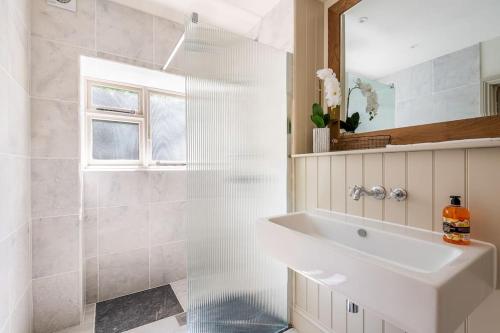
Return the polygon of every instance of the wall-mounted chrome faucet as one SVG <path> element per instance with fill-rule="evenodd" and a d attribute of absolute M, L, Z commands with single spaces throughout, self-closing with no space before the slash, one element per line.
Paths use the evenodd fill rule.
<path fill-rule="evenodd" d="M 386 191 L 384 187 L 380 186 L 375 186 L 370 190 L 366 190 L 363 186 L 355 185 L 351 188 L 350 192 L 350 196 L 351 196 L 353 200 L 357 201 L 364 195 L 374 197 L 375 199 L 382 200 L 386 197 Z"/>

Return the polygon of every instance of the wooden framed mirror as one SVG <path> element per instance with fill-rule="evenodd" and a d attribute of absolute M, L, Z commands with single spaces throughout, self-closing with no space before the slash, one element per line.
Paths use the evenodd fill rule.
<path fill-rule="evenodd" d="M 366 84 L 376 93 L 377 115 L 371 120 L 363 107 L 364 100 L 354 102 L 351 94 L 350 107 L 346 108 L 346 97 L 342 107 L 343 118 L 355 111 L 360 113 L 362 126 L 359 131 L 347 134 L 350 138 L 373 136 L 390 136 L 392 144 L 409 144 L 481 138 L 500 137 L 500 24 L 488 17 L 500 11 L 500 3 L 496 4 L 486 0 L 474 2 L 466 1 L 441 0 L 437 3 L 431 0 L 412 0 L 404 6 L 397 0 L 340 0 L 328 8 L 328 64 L 341 78 L 344 87 L 344 96 L 348 96 L 357 81 Z M 420 79 L 422 86 L 413 91 L 408 87 L 409 83 Z M 382 116 L 392 113 L 392 119 L 381 122 Z M 357 104 L 358 110 L 351 110 Z M 389 100 L 387 94 L 392 94 Z"/>

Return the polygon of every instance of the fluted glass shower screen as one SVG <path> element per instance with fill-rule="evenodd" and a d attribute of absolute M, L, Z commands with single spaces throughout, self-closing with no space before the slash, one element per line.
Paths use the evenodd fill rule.
<path fill-rule="evenodd" d="M 189 333 L 233 333 L 238 332 L 267 333 L 283 331 L 287 326 L 287 268 L 266 255 L 258 246 L 255 231 L 255 223 L 258 218 L 286 213 L 287 195 L 287 127 L 286 54 L 243 37 L 200 23 L 190 23 L 186 28 L 183 56 L 186 68 L 187 160 L 188 197 L 186 223 L 188 250 L 188 274 L 189 296 L 188 325 Z"/>

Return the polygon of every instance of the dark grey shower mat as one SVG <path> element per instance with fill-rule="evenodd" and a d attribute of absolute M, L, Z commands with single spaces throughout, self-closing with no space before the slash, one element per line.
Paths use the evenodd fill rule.
<path fill-rule="evenodd" d="M 165 318 L 183 313 L 184 311 L 170 285 L 164 286 L 125 296 L 111 300 L 97 303 L 96 308 L 95 333 L 117 333 L 122 332 L 154 322 Z"/>

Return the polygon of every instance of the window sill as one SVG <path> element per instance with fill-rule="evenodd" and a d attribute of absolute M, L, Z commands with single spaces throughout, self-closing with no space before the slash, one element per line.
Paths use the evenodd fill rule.
<path fill-rule="evenodd" d="M 113 166 L 103 166 L 105 165 L 88 166 L 83 168 L 83 172 L 87 172 L 106 171 L 110 172 L 117 171 L 183 171 L 187 170 L 186 164 L 182 165 L 163 165 L 141 166 L 126 165 L 120 166 L 119 165 Z"/>

